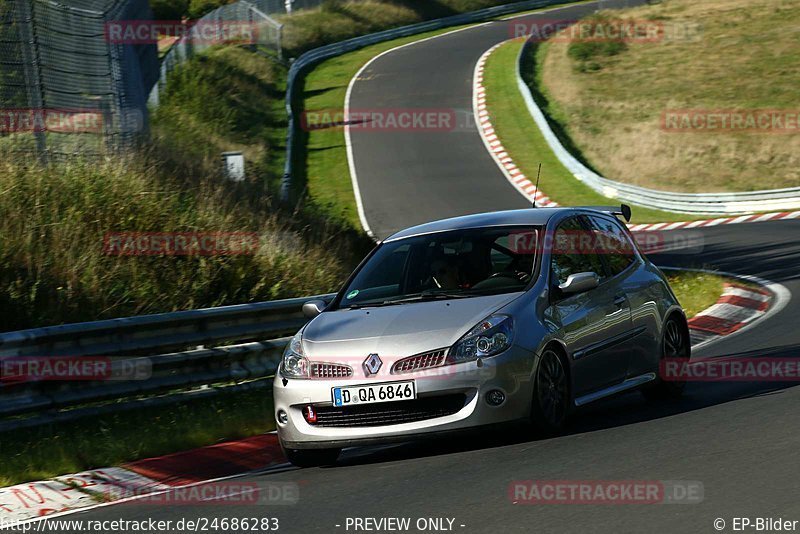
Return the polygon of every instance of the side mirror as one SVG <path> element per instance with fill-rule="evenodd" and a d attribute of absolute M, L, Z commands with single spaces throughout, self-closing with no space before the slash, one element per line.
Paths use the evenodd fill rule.
<path fill-rule="evenodd" d="M 325 302 L 321 300 L 310 300 L 312 301 L 305 302 L 302 307 L 302 311 L 305 317 L 309 319 L 312 319 L 322 313 L 327 306 Z"/>
<path fill-rule="evenodd" d="M 598 287 L 600 280 L 598 275 L 593 272 L 583 272 L 570 275 L 566 281 L 558 286 L 562 294 L 569 295 L 585 292 Z"/>

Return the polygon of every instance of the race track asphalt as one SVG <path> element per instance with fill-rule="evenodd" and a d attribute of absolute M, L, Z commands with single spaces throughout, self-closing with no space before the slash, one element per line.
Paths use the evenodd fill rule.
<path fill-rule="evenodd" d="M 558 438 L 538 439 L 502 433 L 424 443 L 347 450 L 335 467 L 298 470 L 290 467 L 242 478 L 256 484 L 297 483 L 300 488 L 299 504 L 282 506 L 234 506 L 210 503 L 200 506 L 113 505 L 70 515 L 80 520 L 278 517 L 281 533 L 347 533 L 347 518 L 387 517 L 436 518 L 453 518 L 455 532 L 614 533 L 664 532 L 677 533 L 717 532 L 712 523 L 719 517 L 727 522 L 723 532 L 731 532 L 733 517 L 800 519 L 800 388 L 782 383 L 696 383 L 689 384 L 684 398 L 676 402 L 646 403 L 637 392 L 591 405 L 577 414 L 569 433 Z M 372 136 L 361 131 L 353 136 L 353 149 L 367 220 L 379 237 L 415 223 L 455 215 L 498 209 L 527 207 L 526 201 L 509 185 L 487 153 L 476 131 L 465 126 L 461 132 L 417 134 L 381 132 Z M 702 252 L 654 256 L 657 264 L 705 267 L 762 277 L 783 284 L 795 297 L 780 311 L 750 329 L 697 351 L 698 356 L 797 356 L 800 345 L 800 222 L 787 221 L 710 227 L 693 231 L 704 239 Z M 351 107 L 363 109 L 417 107 L 462 109 L 471 118 L 471 75 L 480 53 L 509 36 L 507 22 L 495 22 L 402 48 L 371 63 L 353 87 Z M 673 480 L 702 482 L 704 493 L 703 503 L 687 505 L 514 505 L 507 494 L 513 480 Z M 559 17 L 572 18 L 595 8 L 593 3 L 560 10 Z"/>

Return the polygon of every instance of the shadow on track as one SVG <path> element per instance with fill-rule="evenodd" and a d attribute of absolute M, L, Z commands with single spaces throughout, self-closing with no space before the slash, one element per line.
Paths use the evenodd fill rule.
<path fill-rule="evenodd" d="M 800 279 L 800 249 L 797 245 L 797 237 L 800 233 L 800 221 L 782 221 L 782 222 L 742 224 L 704 228 L 699 231 L 694 231 L 695 235 L 701 234 L 704 241 L 702 253 L 698 254 L 675 253 L 669 254 L 650 254 L 650 258 L 658 265 L 685 267 L 710 268 L 746 274 L 752 274 L 777 282 L 787 282 Z M 688 234 L 693 231 L 675 231 L 674 234 L 679 240 L 682 234 Z"/>

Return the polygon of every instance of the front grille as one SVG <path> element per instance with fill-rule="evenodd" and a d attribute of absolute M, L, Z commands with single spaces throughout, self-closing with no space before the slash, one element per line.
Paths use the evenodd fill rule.
<path fill-rule="evenodd" d="M 341 364 L 312 362 L 310 366 L 310 376 L 313 378 L 346 378 L 353 375 L 353 369 L 349 366 Z"/>
<path fill-rule="evenodd" d="M 320 427 L 364 427 L 390 425 L 421 421 L 454 414 L 464 407 L 466 397 L 464 393 L 430 397 L 412 400 L 342 407 L 316 407 L 317 421 L 312 425 Z"/>
<path fill-rule="evenodd" d="M 439 366 L 444 362 L 446 349 L 441 349 L 429 352 L 408 357 L 395 362 L 391 371 L 392 374 L 401 374 Z"/>

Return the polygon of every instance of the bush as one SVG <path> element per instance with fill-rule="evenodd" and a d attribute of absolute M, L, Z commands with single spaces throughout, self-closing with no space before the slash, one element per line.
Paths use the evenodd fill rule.
<path fill-rule="evenodd" d="M 190 0 L 188 11 L 188 15 L 190 19 L 197 19 L 223 5 L 233 3 L 234 0 Z"/>
<path fill-rule="evenodd" d="M 581 72 L 592 72 L 602 69 L 602 59 L 615 56 L 625 51 L 628 47 L 626 42 L 622 40 L 615 40 L 599 37 L 595 40 L 590 36 L 588 39 L 579 38 L 568 45 L 567 52 L 568 56 L 577 62 L 576 69 Z M 584 28 L 587 24 L 592 30 L 590 35 L 607 35 L 608 27 L 620 24 L 619 20 L 603 15 L 594 15 L 579 22 Z"/>
<path fill-rule="evenodd" d="M 617 55 L 623 52 L 627 49 L 627 44 L 622 41 L 578 41 L 570 44 L 568 48 L 568 55 L 575 60 L 585 62 L 602 57 L 609 57 Z"/>
<path fill-rule="evenodd" d="M 189 4 L 189 0 L 150 0 L 150 4 L 153 11 L 155 20 L 172 21 L 180 20 L 188 15 Z"/>

